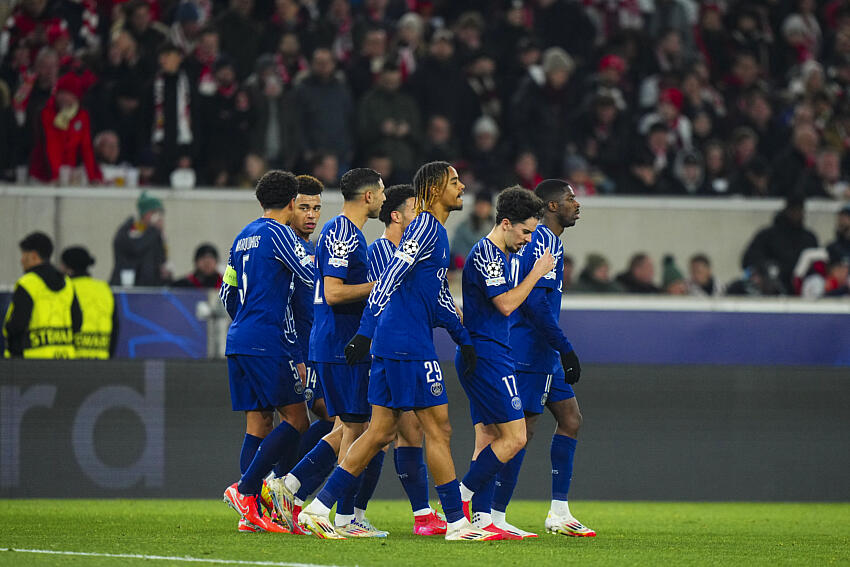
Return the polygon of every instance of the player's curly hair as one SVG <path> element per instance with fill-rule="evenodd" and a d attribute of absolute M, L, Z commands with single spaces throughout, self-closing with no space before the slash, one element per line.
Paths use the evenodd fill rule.
<path fill-rule="evenodd" d="M 496 212 L 496 224 L 500 223 L 504 219 L 508 219 L 512 224 L 523 222 L 532 217 L 538 219 L 541 217 L 544 204 L 542 200 L 530 191 L 517 185 L 504 189 L 497 197 Z"/>
<path fill-rule="evenodd" d="M 413 180 L 413 188 L 415 192 L 415 210 L 417 214 L 427 210 L 431 210 L 436 202 L 442 194 L 448 184 L 450 163 L 443 161 L 434 161 L 422 165 L 416 173 Z"/>
<path fill-rule="evenodd" d="M 325 187 L 319 179 L 310 175 L 303 174 L 296 176 L 298 183 L 298 194 L 314 196 L 312 195 L 320 195 Z"/>
<path fill-rule="evenodd" d="M 282 170 L 270 170 L 263 175 L 257 183 L 255 193 L 258 200 L 264 210 L 275 209 L 280 209 L 284 208 L 291 203 L 298 193 L 299 185 L 298 181 L 292 173 Z"/>
<path fill-rule="evenodd" d="M 392 223 L 391 213 L 394 211 L 400 211 L 407 200 L 415 195 L 412 184 L 400 184 L 389 187 L 385 190 L 385 200 L 380 211 L 379 218 L 387 227 Z"/>

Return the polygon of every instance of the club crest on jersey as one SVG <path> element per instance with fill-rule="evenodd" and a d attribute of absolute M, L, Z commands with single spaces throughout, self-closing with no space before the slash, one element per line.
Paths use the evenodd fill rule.
<path fill-rule="evenodd" d="M 544 392 L 541 397 L 541 405 L 544 406 L 545 406 L 548 398 L 548 393 Z"/>
<path fill-rule="evenodd" d="M 518 396 L 514 396 L 513 398 L 512 396 L 511 403 L 512 407 L 516 410 L 521 410 L 522 408 L 522 404 L 521 400 Z"/>
<path fill-rule="evenodd" d="M 294 390 L 296 394 L 302 394 L 305 392 L 305 388 L 304 384 L 299 380 L 301 379 L 297 379 L 295 382 L 294 386 Z"/>
<path fill-rule="evenodd" d="M 314 391 L 310 388 L 308 388 L 304 390 L 305 401 L 309 402 L 310 401 L 312 400 L 314 396 Z"/>
<path fill-rule="evenodd" d="M 443 386 L 440 382 L 436 382 L 431 384 L 430 390 L 433 396 L 439 396 L 442 394 L 443 390 Z"/>
<path fill-rule="evenodd" d="M 413 240 L 405 240 L 396 252 L 395 256 L 410 264 L 413 263 L 415 257 L 419 249 L 419 245 L 417 241 Z"/>

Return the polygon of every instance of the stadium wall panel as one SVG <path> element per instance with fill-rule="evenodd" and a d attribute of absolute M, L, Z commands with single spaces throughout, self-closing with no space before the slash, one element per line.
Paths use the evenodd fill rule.
<path fill-rule="evenodd" d="M 845 481 L 850 462 L 846 433 L 850 427 L 850 377 L 845 369 L 819 366 L 766 366 L 587 364 L 576 390 L 585 419 L 577 452 L 571 499 L 849 501 L 850 485 Z M 162 360 L 93 362 L 27 361 L 0 361 L 0 498 L 61 497 L 140 497 L 219 498 L 224 488 L 238 477 L 238 454 L 244 431 L 244 417 L 230 410 L 225 362 Z M 532 440 L 516 493 L 517 498 L 549 499 L 549 443 L 554 424 L 548 414 L 540 420 L 536 437 Z M 454 429 L 453 452 L 459 474 L 465 473 L 472 447 L 468 405 L 449 362 L 444 364 Z M 381 498 L 403 498 L 401 489 L 388 459 L 377 494 Z"/>

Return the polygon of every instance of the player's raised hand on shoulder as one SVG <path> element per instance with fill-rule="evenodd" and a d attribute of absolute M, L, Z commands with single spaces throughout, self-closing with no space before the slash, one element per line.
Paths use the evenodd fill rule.
<path fill-rule="evenodd" d="M 551 271 L 555 266 L 555 259 L 547 247 L 541 256 L 534 263 L 533 270 L 540 278 Z"/>
<path fill-rule="evenodd" d="M 357 334 L 346 345 L 344 353 L 346 361 L 349 365 L 353 365 L 363 360 L 370 353 L 371 339 L 363 335 Z"/>
<path fill-rule="evenodd" d="M 579 381 L 581 373 L 581 366 L 575 350 L 570 350 L 569 352 L 561 354 L 561 362 L 565 375 L 565 382 L 571 385 L 576 383 Z"/>

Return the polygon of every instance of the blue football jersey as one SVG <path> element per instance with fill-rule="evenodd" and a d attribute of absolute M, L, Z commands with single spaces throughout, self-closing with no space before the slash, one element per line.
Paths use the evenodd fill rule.
<path fill-rule="evenodd" d="M 327 276 L 340 278 L 349 286 L 368 282 L 368 261 L 366 240 L 361 230 L 349 219 L 343 215 L 338 215 L 324 225 L 317 242 L 315 259 L 314 320 L 310 338 L 310 351 L 311 359 L 318 362 L 328 362 L 345 363 L 344 349 L 349 340 L 356 334 L 366 302 L 362 301 L 332 306 L 328 305 L 325 299 L 323 278 Z"/>
<path fill-rule="evenodd" d="M 314 309 L 313 305 L 314 291 L 313 286 L 309 286 L 304 282 L 297 278 L 294 281 L 294 289 L 291 303 L 297 337 L 303 360 L 307 361 L 312 360 L 309 356 L 309 342 L 314 316 Z M 315 242 L 298 238 L 303 245 L 310 264 L 314 266 L 315 256 Z"/>
<path fill-rule="evenodd" d="M 301 358 L 297 343 L 297 335 L 290 304 L 294 276 L 312 288 L 314 271 L 304 245 L 291 228 L 268 218 L 259 218 L 246 226 L 236 238 L 230 250 L 228 265 L 219 296 L 233 319 L 227 334 L 226 354 L 246 354 L 260 356 L 284 356 L 300 362 Z"/>
<path fill-rule="evenodd" d="M 525 304 L 511 315 L 511 325 L 510 342 L 518 371 L 551 373 L 555 365 L 559 364 L 558 352 L 551 346 L 550 338 L 545 336 L 545 326 L 561 337 L 551 337 L 552 340 L 567 341 L 558 327 L 563 283 L 563 243 L 548 227 L 540 223 L 533 234 L 530 242 L 511 258 L 511 286 L 514 287 L 528 275 L 537 259 L 548 249 L 555 259 L 555 268 L 537 281 L 535 291 L 539 289 L 545 293 L 545 310 L 533 314 L 537 318 L 542 318 L 546 321 L 534 321 L 529 317 L 528 306 Z"/>
<path fill-rule="evenodd" d="M 508 263 L 506 255 L 491 241 L 485 237 L 478 241 L 471 250 L 465 262 L 462 274 L 462 288 L 465 325 L 471 336 L 478 356 L 491 357 L 509 354 L 510 348 L 509 338 L 510 330 L 510 319 L 503 315 L 492 302 L 492 298 L 506 292 L 510 289 L 508 281 Z"/>
<path fill-rule="evenodd" d="M 390 262 L 397 248 L 395 244 L 387 238 L 382 236 L 369 245 L 368 250 L 369 271 L 368 276 L 369 281 L 377 281 Z"/>
<path fill-rule="evenodd" d="M 369 296 L 368 307 L 364 314 L 359 333 L 372 338 L 372 355 L 397 360 L 436 360 L 432 330 L 434 326 L 445 326 L 457 344 L 470 344 L 469 335 L 460 323 L 448 286 L 446 275 L 450 264 L 449 243 L 445 228 L 431 213 L 423 212 L 418 215 L 405 230 L 402 240 Z"/>

